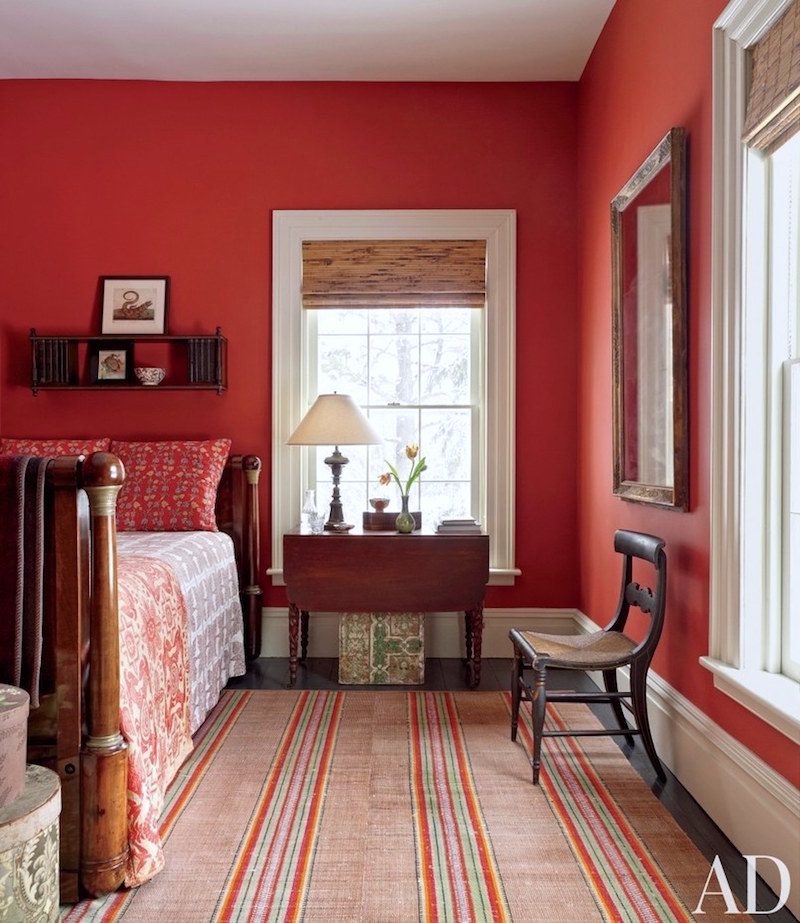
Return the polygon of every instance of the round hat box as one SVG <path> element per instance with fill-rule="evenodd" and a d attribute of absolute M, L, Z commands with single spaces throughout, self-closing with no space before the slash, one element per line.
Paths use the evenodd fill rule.
<path fill-rule="evenodd" d="M 27 725 L 29 710 L 29 694 L 23 690 L 13 686 L 0 684 L 0 810 L 21 796 L 25 785 Z"/>

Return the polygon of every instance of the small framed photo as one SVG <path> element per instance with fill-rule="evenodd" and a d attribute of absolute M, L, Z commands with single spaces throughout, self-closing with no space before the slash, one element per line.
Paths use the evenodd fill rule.
<path fill-rule="evenodd" d="M 165 335 L 167 331 L 167 317 L 169 286 L 169 277 L 148 277 L 130 276 L 126 277 L 106 276 L 101 278 L 103 290 L 102 305 L 102 333 L 120 335 Z"/>
<path fill-rule="evenodd" d="M 133 343 L 129 341 L 96 341 L 91 344 L 90 357 L 90 367 L 91 383 L 96 384 L 130 384 L 133 380 Z"/>

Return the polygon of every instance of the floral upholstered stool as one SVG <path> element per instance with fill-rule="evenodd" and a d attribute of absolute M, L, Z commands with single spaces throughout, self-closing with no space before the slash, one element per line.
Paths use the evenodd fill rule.
<path fill-rule="evenodd" d="M 47 923 L 57 920 L 59 909 L 59 817 L 61 807 L 59 778 L 55 773 L 41 766 L 29 765 L 26 772 L 24 788 L 20 796 L 0 809 L 0 919 L 6 923 Z"/>
<path fill-rule="evenodd" d="M 424 682 L 425 657 L 424 652 L 424 613 L 344 613 L 340 616 L 339 631 L 339 682 L 343 684 L 420 684 Z"/>

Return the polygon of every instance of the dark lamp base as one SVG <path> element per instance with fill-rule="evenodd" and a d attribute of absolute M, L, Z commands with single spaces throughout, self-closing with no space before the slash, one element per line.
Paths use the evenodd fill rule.
<path fill-rule="evenodd" d="M 329 521 L 324 525 L 324 530 L 336 533 L 346 533 L 354 528 L 354 524 L 334 522 Z"/>

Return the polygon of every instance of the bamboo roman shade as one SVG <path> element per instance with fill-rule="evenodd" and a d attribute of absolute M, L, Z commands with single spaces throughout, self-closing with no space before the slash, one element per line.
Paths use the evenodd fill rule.
<path fill-rule="evenodd" d="M 328 240 L 303 242 L 302 253 L 303 266 L 302 299 L 304 308 L 331 308 L 335 309 L 365 307 L 382 308 L 411 307 L 483 307 L 486 299 L 486 240 Z"/>
<path fill-rule="evenodd" d="M 751 49 L 752 63 L 751 83 L 747 103 L 743 141 L 768 155 L 786 141 L 800 128 L 800 0 L 793 0 L 787 10 Z"/>

